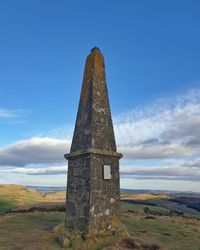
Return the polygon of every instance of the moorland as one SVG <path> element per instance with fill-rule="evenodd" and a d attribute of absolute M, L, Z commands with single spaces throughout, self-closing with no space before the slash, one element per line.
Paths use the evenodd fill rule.
<path fill-rule="evenodd" d="M 125 237 L 119 239 L 115 237 L 106 239 L 96 238 L 94 242 L 87 248 L 87 246 L 83 249 L 105 249 L 109 250 L 124 249 L 167 249 L 200 250 L 200 198 L 199 194 L 189 194 L 145 193 L 123 192 L 121 195 L 121 221 L 129 234 Z M 65 191 L 44 192 L 17 185 L 0 185 L 0 250 L 36 250 L 42 250 L 46 249 L 53 250 L 62 249 L 58 242 L 55 232 L 55 228 L 59 225 L 63 223 L 65 214 Z M 77 249 L 81 249 L 77 245 Z"/>

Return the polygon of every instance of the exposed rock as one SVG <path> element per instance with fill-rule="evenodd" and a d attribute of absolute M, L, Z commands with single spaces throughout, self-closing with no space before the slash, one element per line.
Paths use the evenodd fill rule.
<path fill-rule="evenodd" d="M 70 239 L 63 235 L 59 235 L 58 240 L 61 247 L 69 247 L 70 245 Z"/>

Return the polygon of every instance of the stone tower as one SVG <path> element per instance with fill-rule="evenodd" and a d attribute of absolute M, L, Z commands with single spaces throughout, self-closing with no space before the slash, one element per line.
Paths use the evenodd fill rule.
<path fill-rule="evenodd" d="M 94 47 L 86 60 L 84 75 L 79 105 L 73 137 L 70 153 L 64 156 L 68 161 L 68 173 L 66 207 L 66 228 L 82 234 L 91 233 L 95 231 L 112 229 L 114 221 L 118 214 L 120 205 L 119 167 L 119 160 L 123 155 L 116 152 L 116 146 L 111 115 L 106 82 L 105 71 L 104 58 L 99 49 Z"/>

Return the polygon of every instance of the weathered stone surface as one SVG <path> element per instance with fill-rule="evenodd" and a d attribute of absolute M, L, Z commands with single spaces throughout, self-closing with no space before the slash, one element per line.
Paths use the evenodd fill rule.
<path fill-rule="evenodd" d="M 66 213 L 66 226 L 80 233 L 86 233 L 92 230 L 99 230 L 112 228 L 113 218 L 116 217 L 119 211 L 120 202 L 119 179 L 119 159 L 123 156 L 116 152 L 116 147 L 109 103 L 105 74 L 104 60 L 103 56 L 98 48 L 93 48 L 86 62 L 80 100 L 74 133 L 70 153 L 65 155 L 68 160 L 67 204 Z M 110 165 L 111 174 L 111 179 L 104 179 L 104 165 Z"/>
<path fill-rule="evenodd" d="M 70 239 L 63 235 L 59 235 L 58 239 L 60 246 L 64 248 L 65 247 L 69 247 L 70 245 Z"/>

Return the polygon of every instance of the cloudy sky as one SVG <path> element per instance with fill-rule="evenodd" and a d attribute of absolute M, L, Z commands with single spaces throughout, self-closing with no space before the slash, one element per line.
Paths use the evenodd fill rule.
<path fill-rule="evenodd" d="M 105 57 L 107 78 L 111 107 L 118 150 L 124 154 L 120 167 L 122 188 L 179 190 L 186 191 L 200 191 L 200 50 L 199 46 L 200 42 L 200 5 L 198 1 L 143 1 L 83 1 L 41 1 L 10 0 L 0 3 L 0 164 L 0 183 L 14 183 L 26 185 L 66 186 L 67 163 L 63 155 L 69 152 L 80 92 L 85 59 L 92 47 L 99 46 Z"/>

